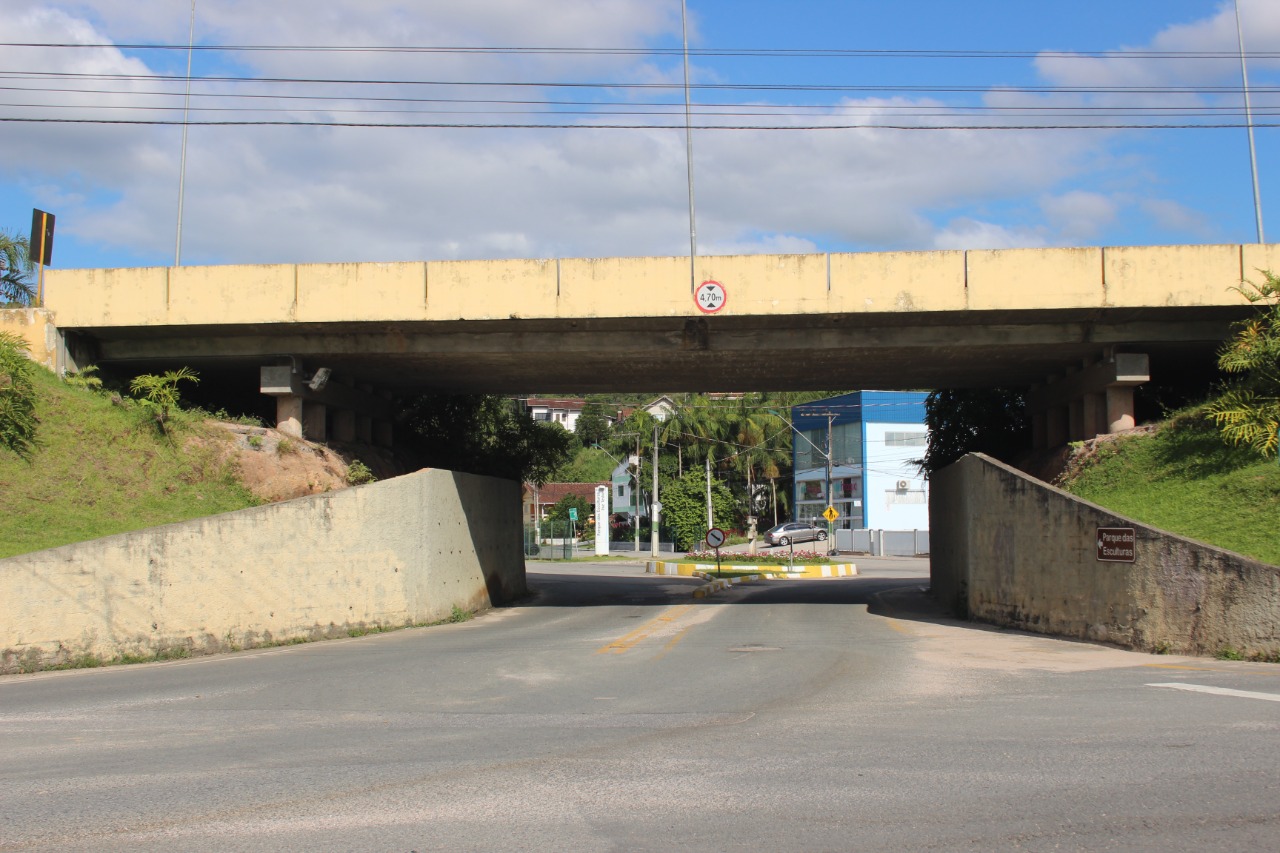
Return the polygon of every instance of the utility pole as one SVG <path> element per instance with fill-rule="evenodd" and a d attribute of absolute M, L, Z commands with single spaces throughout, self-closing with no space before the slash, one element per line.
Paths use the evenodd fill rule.
<path fill-rule="evenodd" d="M 658 454 L 658 439 L 659 427 L 655 423 L 654 430 L 653 453 L 652 462 L 653 466 L 652 481 L 651 530 L 651 556 L 656 559 L 659 554 L 659 526 L 661 506 L 659 499 L 658 466 L 659 459 Z"/>
<path fill-rule="evenodd" d="M 832 488 L 832 445 L 833 413 L 828 412 L 828 422 L 826 446 L 826 491 L 828 507 L 834 507 Z M 833 523 L 828 519 L 828 551 L 831 552 L 834 542 L 834 530 Z"/>
<path fill-rule="evenodd" d="M 640 539 L 639 528 L 640 518 L 639 513 L 641 498 L 640 484 L 641 468 L 641 433 L 636 433 L 637 450 L 635 458 L 636 459 L 634 476 L 635 478 L 635 493 L 633 503 L 636 511 L 634 530 L 634 552 L 640 553 Z"/>
<path fill-rule="evenodd" d="M 711 498 L 711 478 L 710 451 L 706 458 L 706 498 L 707 520 L 707 529 L 709 530 L 714 527 L 712 503 Z"/>

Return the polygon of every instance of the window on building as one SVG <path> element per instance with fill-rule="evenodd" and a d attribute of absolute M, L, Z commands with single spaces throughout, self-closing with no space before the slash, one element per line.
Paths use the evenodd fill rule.
<path fill-rule="evenodd" d="M 617 488 L 617 497 L 621 498 L 625 496 L 625 486 L 619 485 Z"/>
<path fill-rule="evenodd" d="M 835 466 L 854 466 L 862 464 L 861 425 L 856 423 L 835 424 L 832 430 L 830 449 L 831 463 Z M 826 466 L 827 441 L 826 428 L 803 431 L 795 440 L 797 464 L 799 470 L 818 468 Z"/>
<path fill-rule="evenodd" d="M 927 432 L 917 432 L 889 431 L 885 433 L 885 443 L 887 447 L 922 447 L 927 446 Z"/>
<path fill-rule="evenodd" d="M 549 413 L 545 411 L 535 411 L 533 414 L 533 419 L 536 421 L 549 421 L 550 417 Z"/>

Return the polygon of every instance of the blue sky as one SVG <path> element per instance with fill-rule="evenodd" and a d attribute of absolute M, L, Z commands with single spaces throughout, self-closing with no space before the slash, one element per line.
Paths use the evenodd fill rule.
<path fill-rule="evenodd" d="M 699 251 L 706 254 L 1241 242 L 1257 239 L 1245 129 L 1098 129 L 1095 125 L 1242 123 L 1232 4 L 1211 0 L 912 2 L 689 0 L 696 125 L 747 127 L 694 131 L 694 155 Z M 680 6 L 669 0 L 474 0 L 468 3 L 391 0 L 197 0 L 196 39 L 202 45 L 557 47 L 539 53 L 197 52 L 193 75 L 335 81 L 280 83 L 196 80 L 193 120 L 287 120 L 299 126 L 189 127 L 182 255 L 184 264 L 683 254 L 689 245 L 680 63 Z M 98 267 L 173 264 L 182 128 L 101 122 L 181 118 L 181 77 L 186 54 L 110 45 L 185 45 L 191 6 L 184 0 L 0 0 L 6 42 L 108 46 L 0 48 L 0 118 L 90 119 L 90 123 L 0 121 L 0 227 L 26 233 L 34 206 L 58 215 L 55 267 Z M 1256 123 L 1280 122 L 1280 2 L 1241 0 Z M 1264 216 L 1280 207 L 1280 128 L 1255 132 Z M 570 128 L 337 127 L 347 123 L 563 123 Z M 109 79 L 35 77 L 36 73 L 114 75 Z M 779 51 L 843 51 L 827 57 L 783 55 Z M 1044 124 L 1072 125 L 1071 130 L 1009 129 Z M 756 55 L 704 54 L 757 48 Z"/>

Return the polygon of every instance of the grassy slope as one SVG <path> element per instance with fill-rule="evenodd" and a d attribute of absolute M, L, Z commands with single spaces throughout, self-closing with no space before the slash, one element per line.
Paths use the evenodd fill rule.
<path fill-rule="evenodd" d="M 33 378 L 40 398 L 37 413 L 41 421 L 38 449 L 27 462 L 0 447 L 0 558 L 103 536 L 247 507 L 257 503 L 208 449 L 181 449 L 190 431 L 179 432 L 172 442 L 141 422 L 137 408 L 115 405 L 104 395 L 66 386 L 46 370 L 36 369 Z"/>
<path fill-rule="evenodd" d="M 1280 467 L 1275 460 L 1265 461 L 1252 452 L 1224 444 L 1215 427 L 1193 412 L 1174 418 L 1154 434 L 1130 437 L 1099 445 L 1097 459 L 1070 478 L 1065 488 L 1079 496 L 1137 520 L 1280 566 Z"/>

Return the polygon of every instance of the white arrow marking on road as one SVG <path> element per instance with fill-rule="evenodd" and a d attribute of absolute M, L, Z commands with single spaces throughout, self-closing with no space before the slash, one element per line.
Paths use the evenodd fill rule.
<path fill-rule="evenodd" d="M 1145 686 L 1161 688 L 1166 688 L 1243 698 L 1250 698 L 1276 702 L 1280 702 L 1280 694 L 1265 693 L 1191 684 L 1177 683 L 1153 683 Z"/>

